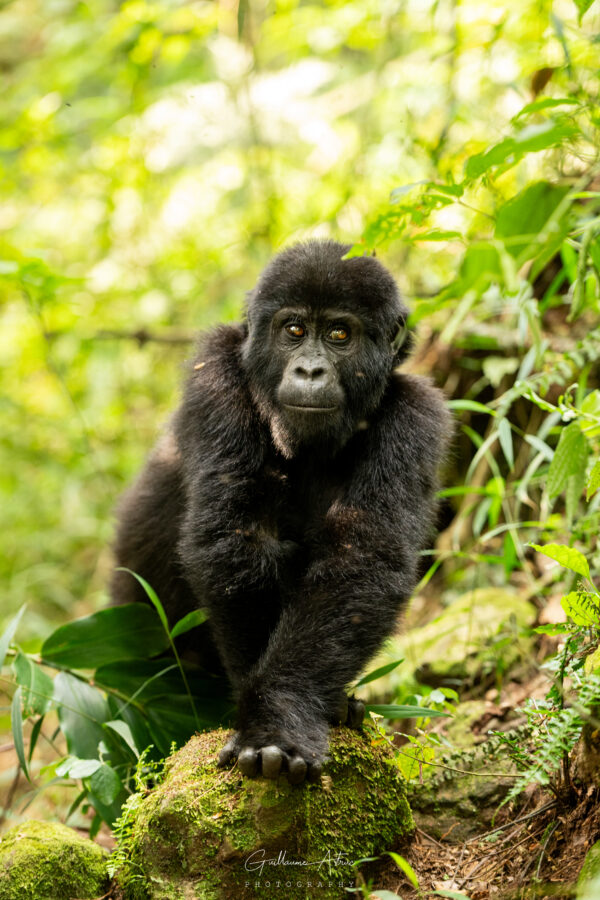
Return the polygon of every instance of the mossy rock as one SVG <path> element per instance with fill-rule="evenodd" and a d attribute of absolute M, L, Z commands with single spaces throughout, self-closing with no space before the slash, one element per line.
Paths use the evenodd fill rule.
<path fill-rule="evenodd" d="M 335 900 L 349 896 L 345 888 L 355 886 L 354 862 L 395 847 L 414 830 L 413 820 L 406 798 L 405 783 L 394 762 L 393 753 L 386 743 L 374 747 L 368 737 L 341 727 L 331 732 L 330 755 L 321 783 L 291 786 L 283 775 L 276 781 L 242 779 L 236 767 L 228 771 L 216 769 L 215 758 L 228 737 L 222 730 L 197 736 L 167 761 L 164 780 L 146 796 L 134 795 L 125 806 L 120 847 L 123 863 L 116 878 L 125 900 L 249 900 L 268 896 L 270 900 Z"/>
<path fill-rule="evenodd" d="M 587 853 L 578 879 L 576 897 L 580 900 L 591 900 L 598 897 L 598 892 L 600 889 L 600 841 L 596 841 L 590 848 Z"/>
<path fill-rule="evenodd" d="M 102 848 L 64 825 L 30 820 L 7 831 L 0 839 L 0 900 L 92 900 L 103 895 L 108 887 L 107 862 L 108 856 Z"/>

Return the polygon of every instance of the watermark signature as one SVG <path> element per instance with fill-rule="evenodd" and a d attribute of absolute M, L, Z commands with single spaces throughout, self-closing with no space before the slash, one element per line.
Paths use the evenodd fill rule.
<path fill-rule="evenodd" d="M 324 866 L 329 874 L 333 868 L 353 865 L 352 861 L 342 852 L 333 853 L 328 849 L 321 859 L 312 861 L 288 857 L 287 850 L 280 850 L 276 855 L 268 856 L 266 849 L 262 848 L 250 854 L 244 862 L 244 868 L 250 873 L 263 877 L 265 868 L 288 867 L 299 870 L 306 869 L 313 869 L 320 873 Z"/>

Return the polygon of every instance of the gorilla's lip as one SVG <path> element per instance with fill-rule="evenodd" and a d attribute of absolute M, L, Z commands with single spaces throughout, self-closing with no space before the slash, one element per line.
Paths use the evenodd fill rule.
<path fill-rule="evenodd" d="M 289 404 L 283 404 L 286 409 L 297 411 L 308 412 L 331 412 L 336 410 L 339 408 L 336 406 L 317 406 L 313 405 Z"/>

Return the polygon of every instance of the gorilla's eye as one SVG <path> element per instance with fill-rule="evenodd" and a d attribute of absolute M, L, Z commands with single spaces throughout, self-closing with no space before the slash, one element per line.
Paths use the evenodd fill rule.
<path fill-rule="evenodd" d="M 296 323 L 289 323 L 285 325 L 285 330 L 287 334 L 294 338 L 299 338 L 304 337 L 305 333 L 305 329 L 303 325 Z"/>
<path fill-rule="evenodd" d="M 350 335 L 349 330 L 345 327 L 340 325 L 336 325 L 329 331 L 328 336 L 329 339 L 336 342 L 343 342 L 347 341 Z"/>

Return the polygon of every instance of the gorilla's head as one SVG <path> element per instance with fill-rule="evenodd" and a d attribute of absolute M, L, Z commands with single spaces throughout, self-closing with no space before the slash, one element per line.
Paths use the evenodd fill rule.
<path fill-rule="evenodd" d="M 291 247 L 276 256 L 263 272 L 254 290 L 249 294 L 247 311 L 248 335 L 243 347 L 243 361 L 253 394 L 262 416 L 269 423 L 275 443 L 284 455 L 291 457 L 304 448 L 330 455 L 339 450 L 354 432 L 368 423 L 368 417 L 380 403 L 392 369 L 406 356 L 411 342 L 405 326 L 408 311 L 402 302 L 392 276 L 375 258 L 367 256 L 343 259 L 350 246 L 332 241 L 312 241 Z"/>

